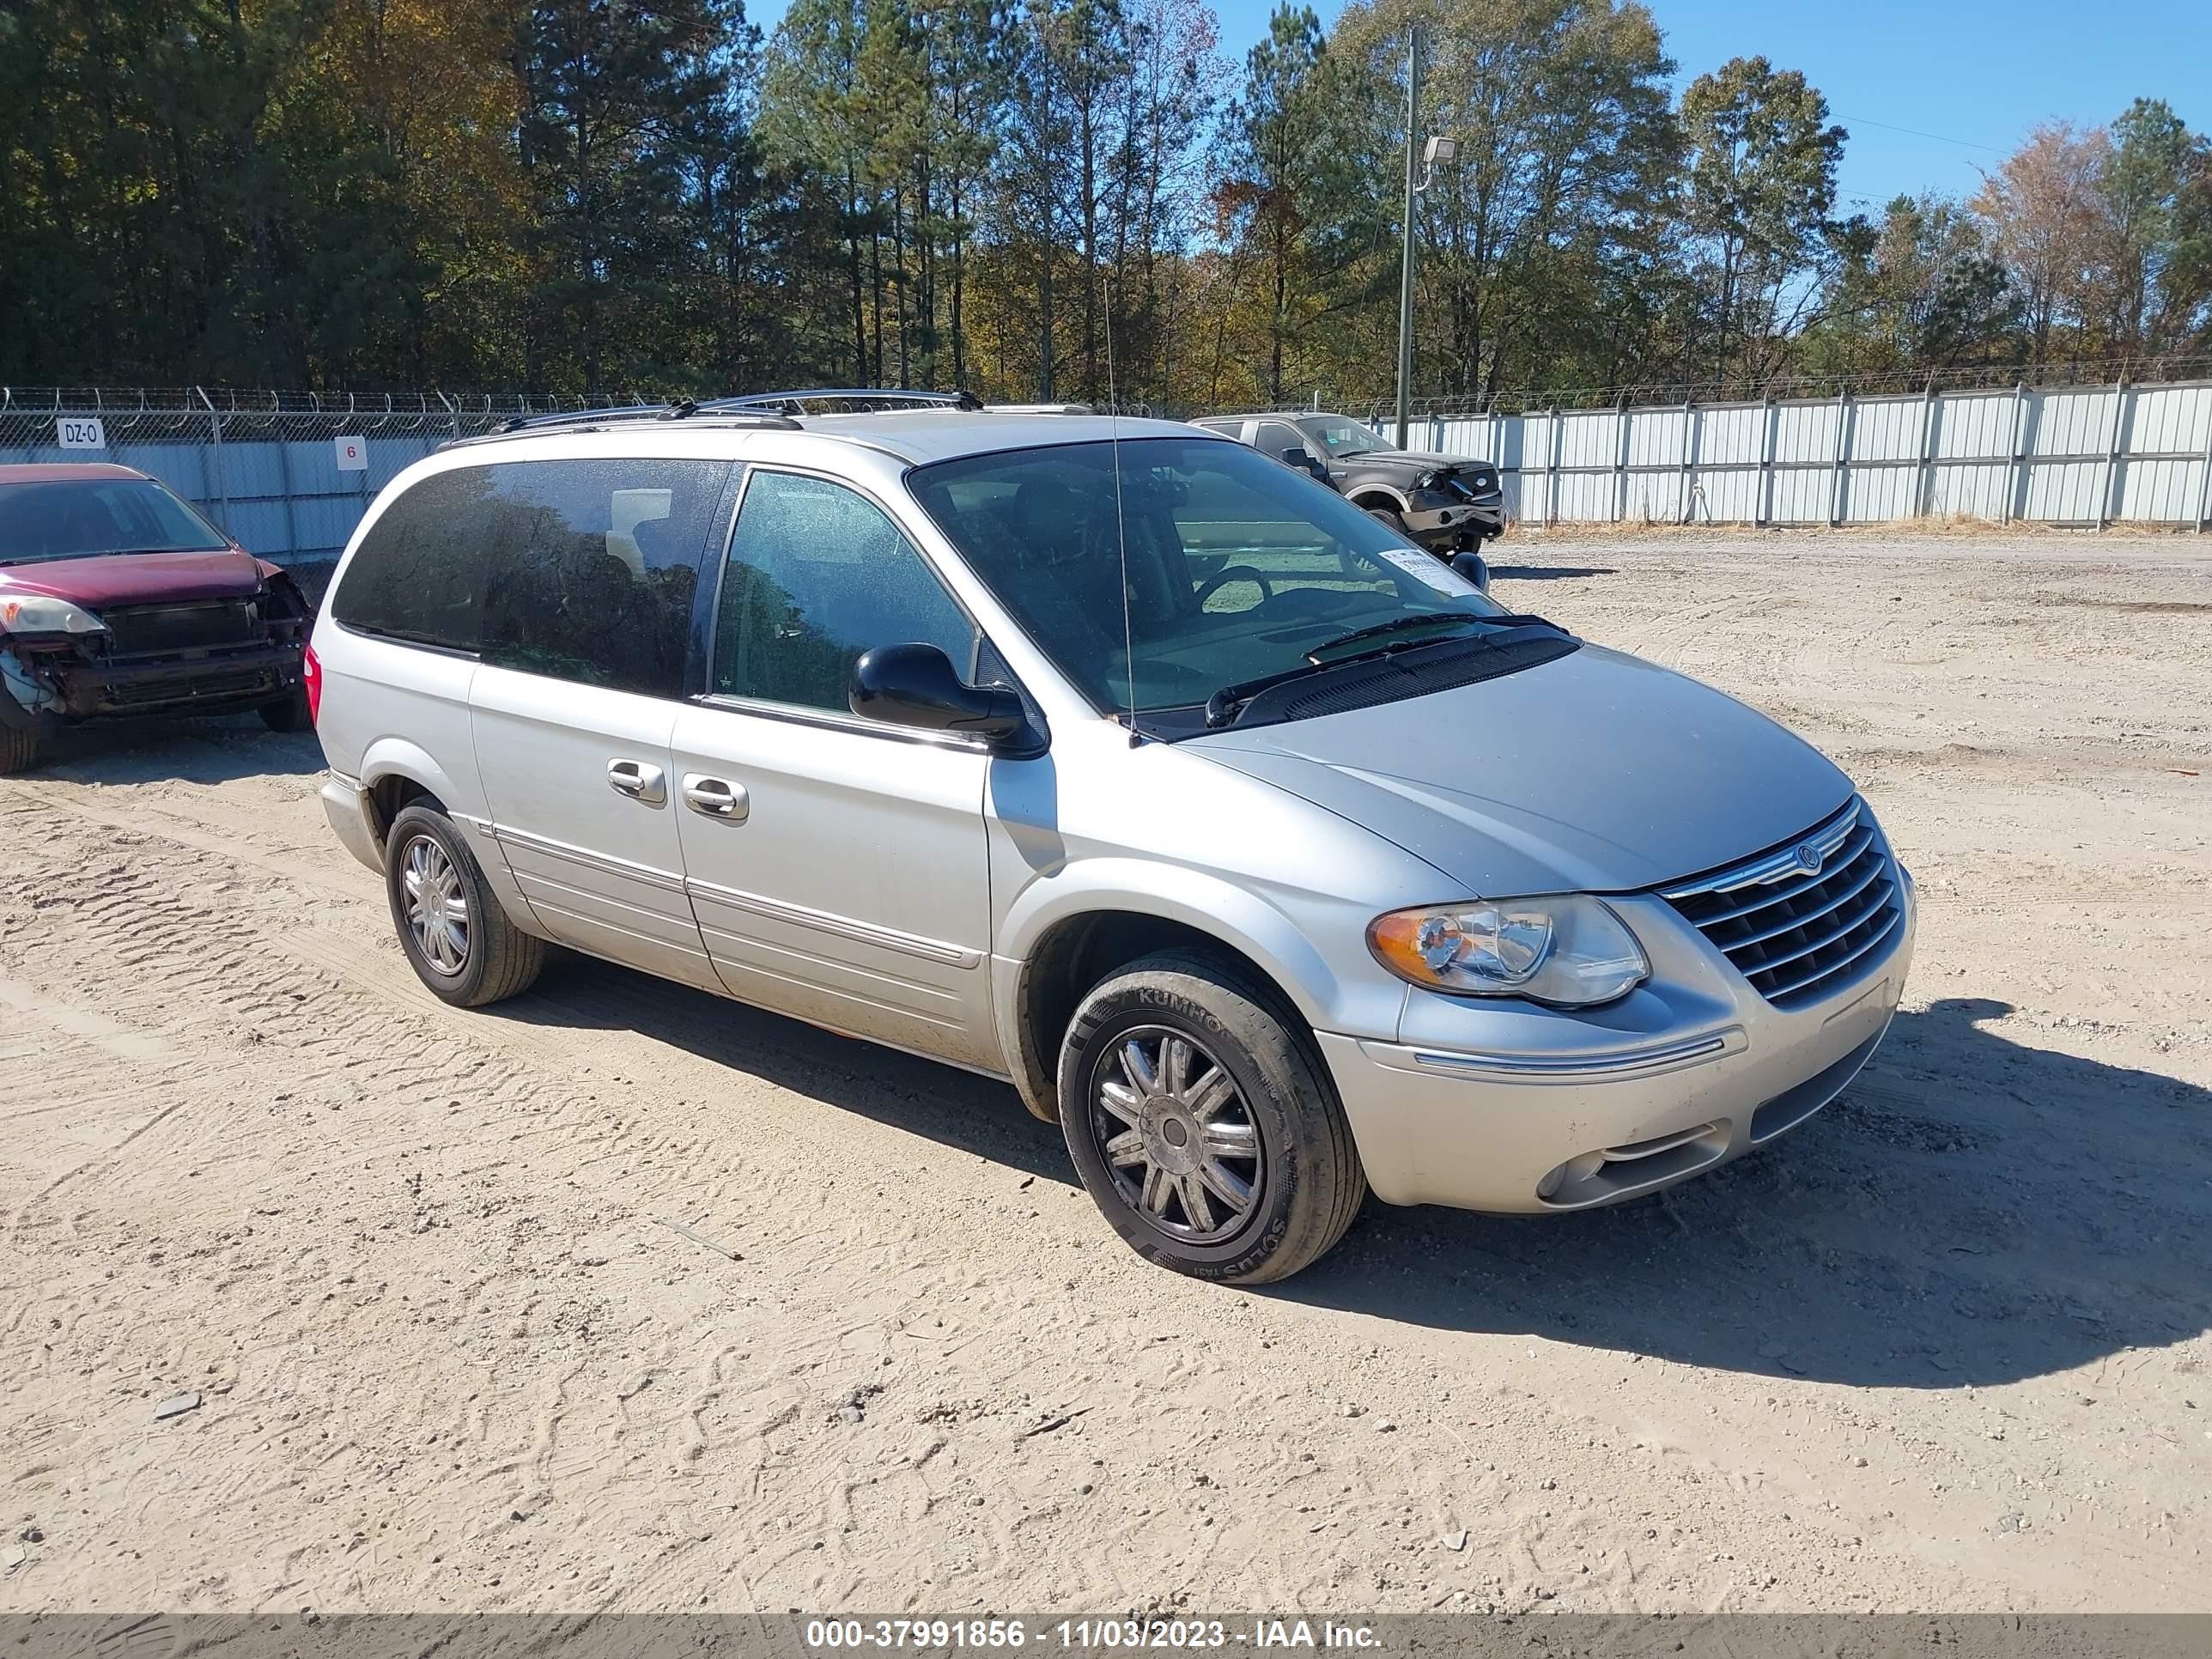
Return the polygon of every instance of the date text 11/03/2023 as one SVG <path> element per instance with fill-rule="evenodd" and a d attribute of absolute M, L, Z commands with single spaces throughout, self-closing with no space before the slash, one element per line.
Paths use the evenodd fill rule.
<path fill-rule="evenodd" d="M 974 1649 L 1018 1649 L 1033 1645 L 1059 1650 L 1304 1649 L 1366 1650 L 1381 1646 L 1380 1637 L 1365 1625 L 1333 1621 L 1249 1616 L 1234 1621 L 1206 1619 L 1076 1618 L 1054 1620 L 1000 1618 L 966 1619 L 817 1619 L 805 1621 L 803 1638 L 811 1650 L 868 1649 L 933 1652 Z"/>

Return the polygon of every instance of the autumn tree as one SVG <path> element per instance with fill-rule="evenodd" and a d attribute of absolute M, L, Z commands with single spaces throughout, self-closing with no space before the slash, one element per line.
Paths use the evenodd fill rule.
<path fill-rule="evenodd" d="M 1642 0 L 1352 0 L 1331 27 L 1292 0 L 1233 68 L 1207 0 L 795 0 L 765 43 L 732 0 L 12 0 L 0 24 L 0 382 L 724 392 L 823 381 L 970 387 L 993 398 L 1118 398 L 1170 410 L 1322 396 L 1354 407 L 1389 395 L 1396 348 L 1406 40 L 1416 23 L 1430 30 L 1424 129 L 1461 140 L 1417 206 L 1416 394 L 1565 396 L 1644 386 L 2110 356 L 2140 361 L 2212 349 L 2212 145 L 2161 101 L 2137 100 L 2106 128 L 2041 127 L 1966 203 L 1912 196 L 1870 217 L 1839 215 L 1835 176 L 1844 136 L 1802 74 L 1741 58 L 1669 96 L 1674 65 Z"/>
<path fill-rule="evenodd" d="M 1879 226 L 1860 222 L 1842 229 L 1836 237 L 1844 264 L 1827 314 L 1807 336 L 1807 367 L 1826 373 L 1948 368 L 1963 362 L 2012 359 L 2021 312 L 2009 273 L 1995 251 L 1987 227 L 1959 201 L 1931 193 L 1892 199 Z"/>
<path fill-rule="evenodd" d="M 1621 300 L 1607 257 L 1669 197 L 1679 149 L 1666 83 L 1674 69 L 1648 9 L 1618 0 L 1451 0 L 1431 22 L 1436 53 L 1425 81 L 1425 127 L 1461 138 L 1460 159 L 1419 198 L 1426 309 L 1435 324 L 1417 343 L 1431 368 L 1424 382 L 1460 394 L 1493 392 L 1505 381 L 1552 379 L 1605 349 L 1602 321 Z M 1389 94 L 1376 106 L 1391 112 L 1389 149 L 1402 145 L 1403 85 L 1390 41 L 1432 9 L 1426 0 L 1376 0 L 1373 17 L 1346 17 L 1347 44 L 1382 23 L 1387 33 L 1366 50 L 1367 61 L 1392 70 Z"/>
<path fill-rule="evenodd" d="M 1972 205 L 1990 226 L 1998 256 L 2010 273 L 2021 295 L 2032 362 L 2041 363 L 2050 355 L 2054 330 L 2063 323 L 2079 323 L 2088 306 L 2105 215 L 2098 183 L 2110 154 L 2110 138 L 2100 128 L 2081 132 L 2060 121 L 2042 125 L 1996 172 L 1986 174 Z"/>
<path fill-rule="evenodd" d="M 2163 100 L 2137 99 L 2112 125 L 2096 181 L 2105 215 L 2096 260 L 2099 319 L 2109 349 L 2128 353 L 2154 353 L 2187 337 L 2195 320 L 2191 264 L 2192 250 L 2184 247 L 2184 218 L 2209 164 L 2207 141 L 2193 134 Z"/>
<path fill-rule="evenodd" d="M 1693 82 L 1683 95 L 1680 118 L 1687 153 L 1680 213 L 1682 226 L 1699 244 L 1710 307 L 1707 323 L 1709 360 L 1717 378 L 1736 368 L 1760 372 L 1771 366 L 1775 350 L 1816 308 L 1823 253 L 1829 250 L 1838 167 L 1847 133 L 1828 121 L 1826 100 L 1796 70 L 1776 70 L 1765 57 L 1738 58 Z"/>
<path fill-rule="evenodd" d="M 1257 248 L 1265 274 L 1268 362 L 1265 396 L 1273 404 L 1283 401 L 1285 349 L 1301 331 L 1294 310 L 1310 228 L 1326 222 L 1321 186 L 1330 160 L 1326 147 L 1330 136 L 1321 104 L 1324 38 L 1318 18 L 1310 8 L 1284 3 L 1272 14 L 1268 37 L 1248 52 L 1243 93 L 1230 110 L 1233 170 L 1217 187 L 1216 198 L 1231 234 L 1248 236 Z"/>

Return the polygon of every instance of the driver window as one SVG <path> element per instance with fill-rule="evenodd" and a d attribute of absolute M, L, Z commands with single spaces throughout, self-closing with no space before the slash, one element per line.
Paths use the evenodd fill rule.
<path fill-rule="evenodd" d="M 846 713 L 853 665 L 863 653 L 878 646 L 917 641 L 939 646 L 964 678 L 975 674 L 979 633 L 919 555 L 879 507 L 848 489 L 819 478 L 757 470 L 746 486 L 722 579 L 710 684 L 714 693 Z"/>
<path fill-rule="evenodd" d="M 1297 429 L 1283 422 L 1271 422 L 1261 425 L 1256 447 L 1271 459 L 1281 462 L 1293 447 L 1310 451 L 1315 447 Z"/>

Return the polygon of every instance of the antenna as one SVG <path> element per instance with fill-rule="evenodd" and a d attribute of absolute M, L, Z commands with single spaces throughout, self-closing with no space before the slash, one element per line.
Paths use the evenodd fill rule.
<path fill-rule="evenodd" d="M 1137 724 L 1137 692 L 1133 649 L 1133 630 L 1129 597 L 1128 565 L 1120 453 L 1118 391 L 1115 380 L 1112 318 L 1115 307 L 1115 287 L 1109 279 L 1105 318 L 1105 338 L 1109 380 L 1109 428 L 1116 514 L 1117 547 L 1120 566 L 1120 589 L 1124 616 L 1125 664 L 1129 691 L 1128 730 L 1130 748 L 1136 748 L 1143 742 Z"/>

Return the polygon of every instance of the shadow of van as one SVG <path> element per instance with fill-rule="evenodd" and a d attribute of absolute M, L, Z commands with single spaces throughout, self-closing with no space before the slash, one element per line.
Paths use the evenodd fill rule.
<path fill-rule="evenodd" d="M 2136 1346 L 2163 1346 L 2212 1326 L 2211 1091 L 2165 1076 L 2022 1046 L 1984 1028 L 2012 1011 L 1998 1001 L 1954 999 L 1899 1016 L 1882 1049 L 1844 1098 L 1769 1148 L 1672 1191 L 1614 1208 L 1556 1217 L 1499 1218 L 1370 1204 L 1339 1250 L 1270 1295 L 1438 1328 L 1517 1333 L 1741 1371 L 1906 1388 L 1995 1383 L 2069 1368 Z M 486 1012 L 568 1029 L 629 1029 L 938 1144 L 1070 1186 L 1073 1176 L 1058 1132 L 1028 1117 L 1006 1086 L 604 964 L 574 960 L 549 973 L 541 990 Z"/>
<path fill-rule="evenodd" d="M 1441 1328 L 1520 1333 L 1723 1369 L 1869 1385 L 1936 1388 L 2001 1382 L 2071 1368 L 2134 1346 L 2164 1346 L 2212 1327 L 2212 1091 L 2164 1075 L 2027 1047 L 1984 1028 L 2013 1012 L 2001 1001 L 1956 998 L 1899 1015 L 1879 1054 L 1842 1099 L 1779 1142 L 1708 1176 L 1642 1201 L 1571 1217 L 1510 1219 L 1373 1206 L 1347 1247 L 1285 1288 L 1292 1298 Z"/>

